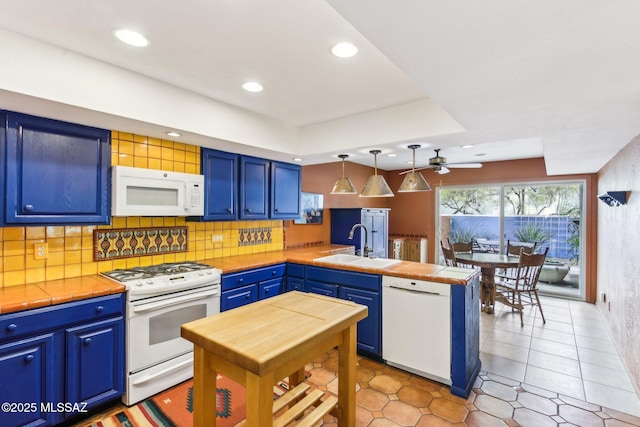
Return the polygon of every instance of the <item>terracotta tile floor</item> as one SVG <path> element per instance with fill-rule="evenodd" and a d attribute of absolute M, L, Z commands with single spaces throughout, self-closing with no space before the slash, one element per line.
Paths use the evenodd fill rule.
<path fill-rule="evenodd" d="M 551 426 L 640 426 L 640 418 L 554 392 L 549 391 L 495 374 L 482 371 L 469 397 L 465 399 L 450 395 L 449 387 L 366 358 L 359 358 L 357 368 L 356 427 L 414 426 L 419 427 L 438 426 L 530 426 L 534 427 Z M 320 389 L 333 394 L 337 393 L 337 352 L 331 352 L 305 366 L 312 373 L 307 382 Z M 327 415 L 321 425 L 325 427 L 337 426 L 335 419 Z"/>

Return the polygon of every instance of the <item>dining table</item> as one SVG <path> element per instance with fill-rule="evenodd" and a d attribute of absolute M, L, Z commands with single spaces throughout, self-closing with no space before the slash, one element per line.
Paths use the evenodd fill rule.
<path fill-rule="evenodd" d="M 496 269 L 518 268 L 520 257 L 496 253 L 473 253 L 456 253 L 456 261 L 458 264 L 475 266 L 480 268 L 481 272 L 481 293 L 480 297 L 481 305 L 481 310 L 486 313 L 491 314 L 494 312 L 495 299 L 496 295 L 495 280 Z"/>

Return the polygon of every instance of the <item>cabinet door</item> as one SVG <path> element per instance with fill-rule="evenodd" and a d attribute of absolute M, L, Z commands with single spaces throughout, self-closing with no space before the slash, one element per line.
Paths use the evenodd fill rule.
<path fill-rule="evenodd" d="M 333 297 L 338 297 L 338 285 L 320 282 L 306 279 L 306 291 L 322 295 Z"/>
<path fill-rule="evenodd" d="M 268 216 L 268 199 L 269 169 L 269 161 L 264 159 L 242 156 L 241 157 L 240 188 L 240 210 L 239 215 L 240 219 L 266 219 Z"/>
<path fill-rule="evenodd" d="M 285 278 L 281 277 L 259 283 L 259 298 L 260 300 L 272 297 L 277 295 L 282 292 L 284 279 Z"/>
<path fill-rule="evenodd" d="M 300 217 L 301 178 L 301 168 L 299 165 L 277 162 L 271 162 L 271 188 L 270 195 L 271 199 L 270 212 L 270 218 L 279 219 L 296 219 Z"/>
<path fill-rule="evenodd" d="M 209 149 L 201 149 L 201 171 L 205 178 L 205 213 L 203 219 L 208 220 L 233 220 L 238 218 L 237 214 L 238 180 L 238 155 Z"/>
<path fill-rule="evenodd" d="M 88 407 L 92 407 L 124 394 L 124 357 L 125 353 L 124 322 L 122 316 L 103 321 L 66 329 L 66 370 L 67 402 L 86 402 Z M 67 416 L 76 415 L 68 412 Z"/>
<path fill-rule="evenodd" d="M 342 286 L 341 285 L 339 297 L 368 307 L 368 316 L 357 323 L 357 349 L 380 356 L 381 356 L 381 321 L 380 314 L 381 310 L 380 297 L 380 293 Z"/>
<path fill-rule="evenodd" d="M 54 224 L 109 224 L 108 169 L 110 165 L 110 131 L 15 113 L 7 113 L 6 150 L 6 192 L 5 221 L 9 224 L 23 223 Z"/>
<path fill-rule="evenodd" d="M 222 292 L 221 297 L 221 305 L 220 310 L 221 312 L 242 306 L 254 302 L 258 301 L 258 289 L 256 284 L 254 284 L 227 291 Z"/>
<path fill-rule="evenodd" d="M 54 347 L 54 334 L 47 334 L 0 346 L 0 401 L 4 403 L 26 405 L 35 405 L 35 407 L 28 407 L 24 410 L 3 411 L 0 418 L 2 426 L 17 426 L 28 425 L 33 426 L 54 424 L 59 415 L 52 411 L 41 411 L 41 403 L 54 402 L 58 400 L 62 400 L 62 396 L 56 396 L 56 387 L 61 387 L 62 380 L 56 381 L 53 363 Z"/>

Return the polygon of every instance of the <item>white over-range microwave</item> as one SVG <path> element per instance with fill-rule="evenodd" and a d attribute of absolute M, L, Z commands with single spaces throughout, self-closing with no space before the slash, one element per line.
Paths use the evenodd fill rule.
<path fill-rule="evenodd" d="M 112 166 L 112 216 L 200 216 L 204 214 L 204 176 L 200 175 L 123 166 Z"/>

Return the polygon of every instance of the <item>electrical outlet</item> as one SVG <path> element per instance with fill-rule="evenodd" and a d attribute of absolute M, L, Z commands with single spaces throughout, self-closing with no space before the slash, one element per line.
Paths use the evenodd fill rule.
<path fill-rule="evenodd" d="M 44 259 L 48 258 L 48 243 L 38 243 L 34 244 L 34 259 Z"/>

